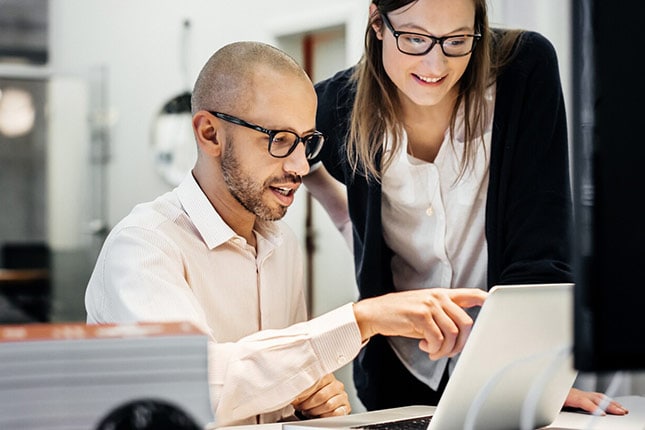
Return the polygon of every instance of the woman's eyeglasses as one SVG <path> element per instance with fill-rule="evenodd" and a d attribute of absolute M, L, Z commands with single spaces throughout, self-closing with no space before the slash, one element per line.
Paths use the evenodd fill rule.
<path fill-rule="evenodd" d="M 392 33 L 395 37 L 398 50 L 405 54 L 419 56 L 424 55 L 431 51 L 435 44 L 439 45 L 443 53 L 446 57 L 459 57 L 467 55 L 473 51 L 476 45 L 477 41 L 481 38 L 481 34 L 467 34 L 453 35 L 439 38 L 429 35 L 411 32 L 396 31 L 393 27 L 387 16 L 384 12 L 379 12 L 385 25 Z"/>

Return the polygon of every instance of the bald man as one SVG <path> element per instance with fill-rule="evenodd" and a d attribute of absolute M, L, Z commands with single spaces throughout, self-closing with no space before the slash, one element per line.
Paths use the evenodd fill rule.
<path fill-rule="evenodd" d="M 237 42 L 221 48 L 206 63 L 197 79 L 192 96 L 193 129 L 199 152 L 195 166 L 178 187 L 151 202 L 138 205 L 111 232 L 105 242 L 88 285 L 85 300 L 88 323 L 128 323 L 144 321 L 190 320 L 209 335 L 209 385 L 217 426 L 273 422 L 292 418 L 295 410 L 313 418 L 347 414 L 351 409 L 344 387 L 331 374 L 354 358 L 368 339 L 375 334 L 407 336 L 420 339 L 420 346 L 432 356 L 454 354 L 461 350 L 472 322 L 462 307 L 481 305 L 486 295 L 479 290 L 438 294 L 428 290 L 397 293 L 347 304 L 307 322 L 303 285 L 303 260 L 296 236 L 281 220 L 309 169 L 308 160 L 316 156 L 325 138 L 315 130 L 316 95 L 310 80 L 294 60 L 274 47 L 256 42 Z"/>

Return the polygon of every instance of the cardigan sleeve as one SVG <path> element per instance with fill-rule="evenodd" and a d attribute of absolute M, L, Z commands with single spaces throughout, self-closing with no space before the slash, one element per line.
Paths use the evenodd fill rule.
<path fill-rule="evenodd" d="M 522 38 L 511 63 L 497 80 L 497 95 L 493 133 L 494 153 L 491 158 L 491 179 L 487 212 L 487 238 L 489 242 L 489 285 L 537 282 L 569 282 L 571 278 L 570 258 L 571 232 L 571 199 L 566 114 L 555 50 L 549 41 L 538 33 L 526 32 Z"/>

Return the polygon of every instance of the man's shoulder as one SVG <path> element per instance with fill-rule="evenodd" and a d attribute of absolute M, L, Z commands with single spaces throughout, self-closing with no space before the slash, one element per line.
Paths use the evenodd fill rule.
<path fill-rule="evenodd" d="M 132 210 L 119 221 L 112 229 L 111 234 L 116 234 L 121 231 L 127 229 L 158 230 L 163 225 L 180 217 L 184 212 L 180 203 L 175 194 L 171 191 L 160 196 L 153 200 L 141 203 L 134 206 Z"/>

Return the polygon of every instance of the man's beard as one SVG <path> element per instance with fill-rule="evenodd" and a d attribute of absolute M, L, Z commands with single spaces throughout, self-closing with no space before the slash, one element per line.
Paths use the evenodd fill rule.
<path fill-rule="evenodd" d="M 262 184 L 256 182 L 250 177 L 244 173 L 234 152 L 235 143 L 231 140 L 227 146 L 222 156 L 222 162 L 221 166 L 224 180 L 228 187 L 229 191 L 238 202 L 248 211 L 252 213 L 259 218 L 266 221 L 274 221 L 283 218 L 288 208 L 287 206 L 278 205 L 274 207 L 270 207 L 262 201 L 263 194 L 268 189 L 270 184 L 275 183 L 293 182 L 296 183 L 302 182 L 299 177 L 291 175 L 281 178 L 269 178 Z"/>

